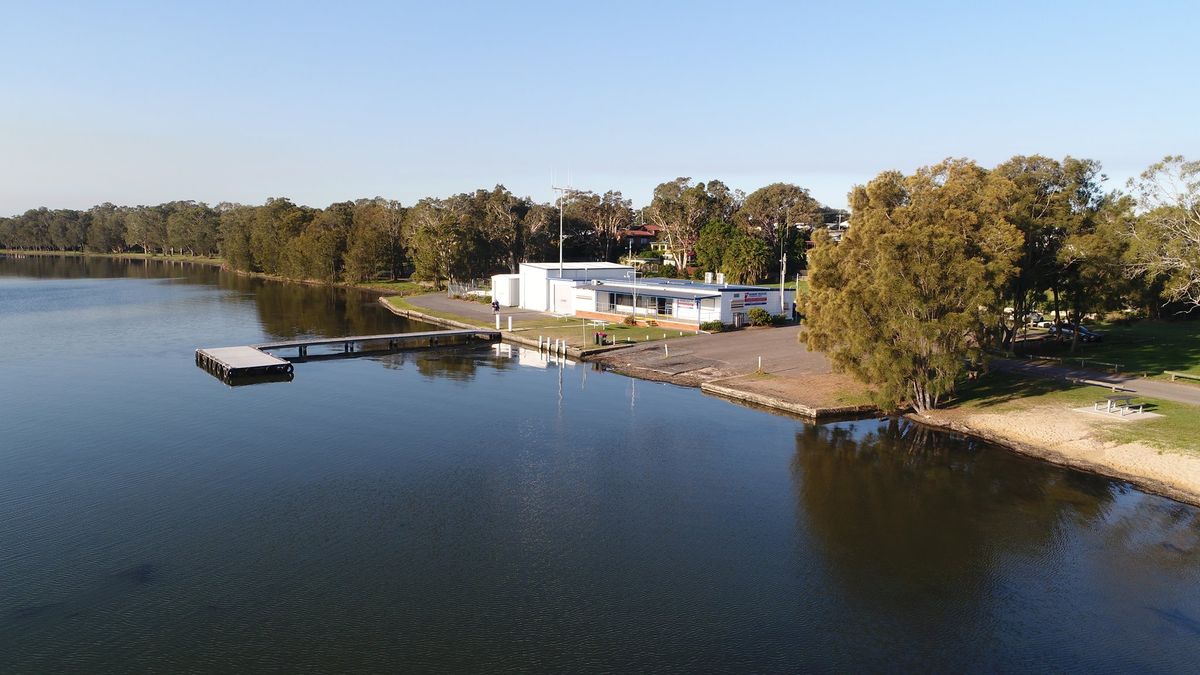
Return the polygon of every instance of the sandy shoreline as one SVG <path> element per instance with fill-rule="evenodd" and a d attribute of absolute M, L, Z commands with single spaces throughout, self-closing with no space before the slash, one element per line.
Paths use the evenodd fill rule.
<path fill-rule="evenodd" d="M 1015 411 L 993 413 L 962 409 L 946 409 L 933 411 L 926 415 L 908 414 L 908 418 L 916 422 L 982 439 L 1031 457 L 1129 482 L 1141 489 L 1200 507 L 1200 458 L 1159 449 L 1140 443 L 1120 443 L 1104 440 L 1099 432 L 1107 425 L 1123 423 L 1119 421 L 1085 417 L 1065 406 L 1041 405 Z"/>

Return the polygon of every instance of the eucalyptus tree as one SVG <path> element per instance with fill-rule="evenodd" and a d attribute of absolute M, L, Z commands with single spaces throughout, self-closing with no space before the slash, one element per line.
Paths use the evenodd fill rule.
<path fill-rule="evenodd" d="M 264 205 L 255 209 L 255 217 L 250 233 L 250 247 L 256 270 L 272 274 L 283 273 L 285 249 L 289 241 L 299 236 L 306 226 L 311 221 L 313 214 L 311 210 L 298 206 L 286 198 L 269 198 Z"/>
<path fill-rule="evenodd" d="M 601 255 L 603 260 L 612 261 L 615 254 L 620 252 L 614 250 L 619 233 L 624 230 L 629 228 L 633 221 L 632 200 L 624 198 L 621 191 L 607 191 L 599 198 L 595 216 L 596 230 Z"/>
<path fill-rule="evenodd" d="M 740 195 L 731 191 L 720 181 L 690 183 L 690 177 L 681 177 L 661 184 L 655 188 L 650 206 L 646 210 L 646 217 L 658 227 L 661 234 L 665 238 L 668 250 L 679 264 L 686 265 L 694 251 L 702 225 L 712 219 L 730 220 L 738 204 Z"/>
<path fill-rule="evenodd" d="M 124 251 L 126 244 L 125 227 L 129 210 L 124 207 L 117 207 L 108 201 L 89 210 L 90 222 L 87 238 L 87 247 L 90 251 L 109 253 L 118 253 Z"/>
<path fill-rule="evenodd" d="M 211 255 L 219 250 L 219 214 L 206 204 L 193 201 L 172 202 L 170 212 L 166 219 L 167 246 L 173 252 L 186 252 L 193 255 Z"/>
<path fill-rule="evenodd" d="M 220 238 L 220 254 L 231 268 L 242 271 L 253 271 L 262 269 L 255 263 L 251 241 L 251 234 L 257 219 L 257 207 L 225 202 L 217 205 L 215 210 L 218 214 Z"/>
<path fill-rule="evenodd" d="M 484 227 L 486 236 L 498 257 L 502 259 L 509 272 L 515 273 L 524 257 L 527 237 L 527 226 L 524 220 L 531 207 L 529 198 L 517 198 L 502 185 L 497 185 L 489 192 L 478 191 L 476 198 L 481 199 L 483 204 L 481 221 Z"/>
<path fill-rule="evenodd" d="M 1129 185 L 1138 199 L 1140 214 L 1127 230 L 1131 243 L 1130 272 L 1152 279 L 1161 279 L 1166 300 L 1186 303 L 1193 307 L 1200 306 L 1200 161 L 1187 161 L 1183 156 L 1169 156 L 1151 166 Z"/>
<path fill-rule="evenodd" d="M 824 207 L 812 197 L 807 189 L 789 183 L 775 183 L 753 191 L 747 196 L 737 213 L 737 223 L 763 240 L 771 251 L 781 250 L 781 239 L 789 226 L 802 224 L 814 227 L 822 215 Z"/>
<path fill-rule="evenodd" d="M 340 202 L 332 204 L 316 213 L 300 234 L 285 243 L 279 272 L 286 276 L 299 279 L 314 279 L 329 282 L 339 281 L 341 275 L 347 243 L 353 220 L 353 204 L 349 202 Z"/>
<path fill-rule="evenodd" d="M 364 281 L 374 278 L 382 271 L 393 281 L 401 276 L 406 257 L 404 224 L 405 210 L 398 201 L 377 197 L 370 200 L 359 200 L 354 206 L 351 231 L 345 257 L 345 274 L 351 281 Z"/>
<path fill-rule="evenodd" d="M 406 224 L 409 253 L 414 266 L 414 277 L 440 286 L 447 281 L 453 282 L 477 278 L 489 271 L 490 251 L 478 221 L 481 214 L 478 203 L 468 194 L 460 194 L 445 200 L 423 199 L 408 211 Z"/>
<path fill-rule="evenodd" d="M 167 242 L 167 217 L 169 213 L 168 205 L 148 206 L 140 205 L 130 210 L 125 222 L 125 240 L 127 245 L 140 247 L 143 253 L 151 254 L 165 249 Z"/>

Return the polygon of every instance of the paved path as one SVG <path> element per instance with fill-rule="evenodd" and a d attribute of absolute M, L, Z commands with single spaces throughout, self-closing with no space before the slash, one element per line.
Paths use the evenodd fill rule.
<path fill-rule="evenodd" d="M 494 325 L 494 314 L 490 304 L 479 303 L 449 298 L 445 293 L 428 294 L 404 297 L 405 301 L 417 307 L 455 314 L 476 322 L 486 325 Z M 514 320 L 555 318 L 553 315 L 540 312 L 513 307 L 501 307 L 500 313 L 503 322 L 507 322 L 507 317 L 512 316 Z"/>
<path fill-rule="evenodd" d="M 626 362 L 654 361 L 656 368 L 668 369 L 672 362 L 678 361 L 678 366 L 692 368 L 711 367 L 726 375 L 753 373 L 758 367 L 758 357 L 762 356 L 762 367 L 765 372 L 776 374 L 824 374 L 832 372 L 831 366 L 824 354 L 807 350 L 797 339 L 799 328 L 794 326 L 775 328 L 748 329 L 711 335 L 696 335 L 649 343 L 612 352 L 603 358 L 607 360 Z M 670 360 L 664 358 L 664 345 L 669 348 Z"/>
<path fill-rule="evenodd" d="M 1005 359 L 994 359 L 991 363 L 993 367 L 999 370 L 1035 377 L 1051 379 L 1081 380 L 1106 386 L 1113 386 L 1130 390 L 1147 397 L 1196 405 L 1200 405 L 1200 387 L 1185 384 L 1173 383 L 1136 377 L 1131 375 L 1117 375 L 1042 363 Z"/>

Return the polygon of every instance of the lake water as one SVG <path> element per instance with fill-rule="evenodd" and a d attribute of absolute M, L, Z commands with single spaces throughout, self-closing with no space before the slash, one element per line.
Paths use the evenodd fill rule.
<path fill-rule="evenodd" d="M 248 279 L 197 266 L 73 258 L 0 259 L 0 668 L 2 672 L 688 671 L 921 670 L 1183 672 L 1200 664 L 1200 520 L 1197 510 L 1113 481 L 1021 458 L 998 448 L 900 422 L 871 420 L 817 425 L 738 406 L 691 389 L 646 382 L 492 346 L 301 363 L 293 381 L 230 388 L 194 365 L 193 349 L 304 335 L 331 336 L 421 329 L 386 312 L 366 294 Z"/>

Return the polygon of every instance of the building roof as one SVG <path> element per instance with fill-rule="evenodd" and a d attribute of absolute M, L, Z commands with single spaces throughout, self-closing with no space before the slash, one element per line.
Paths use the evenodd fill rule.
<path fill-rule="evenodd" d="M 676 289 L 669 289 L 658 286 L 648 286 L 639 283 L 636 287 L 638 295 L 643 295 L 649 297 L 664 297 L 684 299 L 691 299 L 719 297 L 721 293 L 704 290 Z M 596 281 L 578 285 L 577 288 L 583 288 L 596 291 L 619 292 L 632 292 L 636 286 L 631 282 L 607 280 L 609 281 Z"/>
<path fill-rule="evenodd" d="M 682 279 L 648 277 L 639 280 L 639 285 L 647 285 L 664 286 L 722 292 L 761 291 L 770 291 L 776 289 L 766 286 L 708 283 L 698 281 Z"/>
<path fill-rule="evenodd" d="M 566 262 L 562 263 L 562 268 L 574 270 L 602 269 L 623 269 L 632 270 L 630 266 L 617 263 L 594 261 L 596 262 Z M 530 262 L 523 262 L 520 266 L 527 266 L 539 269 L 559 269 L 559 263 L 555 262 L 542 262 L 538 263 Z"/>
<path fill-rule="evenodd" d="M 706 283 L 688 280 L 649 277 L 639 279 L 636 284 L 639 293 L 667 297 L 693 298 L 698 297 L 713 297 L 729 292 L 768 292 L 776 289 L 764 286 Z M 578 286 L 597 290 L 632 290 L 635 284 L 632 280 L 610 279 L 608 280 L 598 280 Z"/>

